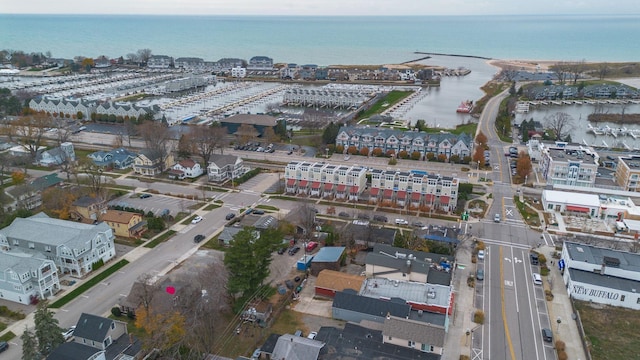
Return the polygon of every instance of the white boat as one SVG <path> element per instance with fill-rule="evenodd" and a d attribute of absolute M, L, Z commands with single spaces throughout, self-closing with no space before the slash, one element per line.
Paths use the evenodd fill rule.
<path fill-rule="evenodd" d="M 602 143 L 605 148 L 609 148 L 609 145 L 603 140 L 602 139 Z"/>
<path fill-rule="evenodd" d="M 591 132 L 596 135 L 604 135 L 606 131 L 601 128 L 596 128 L 591 125 L 592 124 L 588 124 L 587 126 L 588 128 L 588 132 Z"/>

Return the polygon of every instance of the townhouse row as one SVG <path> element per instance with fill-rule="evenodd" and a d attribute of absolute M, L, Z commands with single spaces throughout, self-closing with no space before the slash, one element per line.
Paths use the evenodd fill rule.
<path fill-rule="evenodd" d="M 356 165 L 337 165 L 321 162 L 295 162 L 289 162 L 285 169 L 285 191 L 290 194 L 298 194 L 316 197 L 329 197 L 342 200 L 358 201 L 366 197 L 371 204 L 380 202 L 394 204 L 401 207 L 409 206 L 416 208 L 424 206 L 434 210 L 451 211 L 455 210 L 458 196 L 458 179 L 420 171 L 406 171 L 369 169 Z M 368 185 L 367 175 L 371 174 L 371 181 Z"/>

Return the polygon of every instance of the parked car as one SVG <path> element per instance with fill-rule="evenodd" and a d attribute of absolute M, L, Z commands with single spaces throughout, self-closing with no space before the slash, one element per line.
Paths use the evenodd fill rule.
<path fill-rule="evenodd" d="M 225 217 L 226 220 L 229 221 L 227 220 L 232 220 L 235 216 L 235 214 L 233 213 L 228 213 Z"/>
<path fill-rule="evenodd" d="M 9 344 L 7 342 L 3 341 L 1 342 L 0 343 L 0 352 L 3 352 L 7 350 L 9 346 Z"/>
<path fill-rule="evenodd" d="M 140 195 L 140 199 L 144 199 L 152 197 L 152 195 L 147 193 L 144 193 Z"/>
<path fill-rule="evenodd" d="M 264 210 L 258 209 L 253 209 L 252 213 L 257 215 L 261 215 L 265 214 Z"/>
<path fill-rule="evenodd" d="M 388 222 L 388 218 L 386 216 L 382 215 L 374 215 L 373 218 L 374 221 L 383 222 Z"/>
<path fill-rule="evenodd" d="M 313 251 L 318 245 L 318 243 L 314 241 L 312 241 L 308 243 L 306 247 L 306 251 L 309 252 Z"/>
<path fill-rule="evenodd" d="M 485 258 L 485 254 L 484 250 L 479 250 L 477 256 L 478 259 L 483 260 Z"/>
<path fill-rule="evenodd" d="M 192 224 L 196 224 L 202 221 L 204 219 L 200 216 L 196 216 L 191 222 Z"/>
<path fill-rule="evenodd" d="M 205 239 L 205 236 L 200 234 L 199 234 L 194 237 L 194 242 L 197 243 L 198 243 Z"/>
<path fill-rule="evenodd" d="M 411 226 L 418 228 L 421 228 L 425 226 L 421 221 L 415 221 L 411 223 Z"/>
<path fill-rule="evenodd" d="M 494 217 L 494 222 L 499 223 L 501 221 L 501 217 L 499 213 L 498 215 L 497 212 Z"/>
<path fill-rule="evenodd" d="M 482 269 L 478 269 L 476 273 L 476 279 L 479 281 L 483 281 L 484 279 L 484 270 Z"/>
<path fill-rule="evenodd" d="M 396 219 L 395 220 L 395 224 L 398 225 L 407 225 L 410 223 L 407 220 L 398 218 Z"/>
<path fill-rule="evenodd" d="M 530 253 L 530 260 L 532 265 L 539 265 L 539 259 L 538 254 L 534 253 Z"/>
<path fill-rule="evenodd" d="M 73 337 L 74 329 L 75 331 L 76 326 L 72 326 L 67 330 L 62 333 L 64 340 L 67 341 Z"/>
<path fill-rule="evenodd" d="M 317 335 L 317 332 L 313 331 L 315 332 L 310 332 L 308 336 L 306 337 L 309 339 L 315 339 Z"/>
<path fill-rule="evenodd" d="M 541 329 L 543 340 L 546 342 L 552 342 L 553 340 L 553 335 L 551 330 L 547 328 L 543 328 Z"/>
<path fill-rule="evenodd" d="M 300 249 L 300 247 L 299 246 L 295 246 L 291 248 L 290 248 L 288 252 L 291 256 L 295 255 Z"/>
<path fill-rule="evenodd" d="M 371 217 L 367 214 L 361 213 L 358 214 L 358 219 L 367 220 L 371 219 L 369 218 Z"/>
<path fill-rule="evenodd" d="M 282 248 L 278 249 L 277 253 L 280 255 L 284 254 L 287 250 L 287 247 L 280 247 Z"/>
<path fill-rule="evenodd" d="M 341 212 L 337 215 L 340 217 L 346 218 L 350 218 L 350 215 L 348 213 L 344 212 Z"/>

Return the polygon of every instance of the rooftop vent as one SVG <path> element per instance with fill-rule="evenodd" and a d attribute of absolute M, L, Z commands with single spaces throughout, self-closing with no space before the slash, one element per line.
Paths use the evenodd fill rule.
<path fill-rule="evenodd" d="M 620 265 L 620 260 L 617 258 L 606 256 L 604 256 L 603 259 L 604 265 L 611 267 L 619 267 Z"/>

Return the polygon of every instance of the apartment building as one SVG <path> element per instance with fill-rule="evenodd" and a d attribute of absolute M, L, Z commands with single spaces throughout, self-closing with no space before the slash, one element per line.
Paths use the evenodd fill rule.
<path fill-rule="evenodd" d="M 9 253 L 0 252 L 0 269 L 4 276 L 0 277 L 0 298 L 27 305 L 33 303 L 35 299 L 45 299 L 55 294 L 60 290 L 60 286 L 57 268 L 54 262 L 50 260 L 33 257 L 27 257 Z"/>
<path fill-rule="evenodd" d="M 272 70 L 274 65 L 273 60 L 272 58 L 265 56 L 253 56 L 249 61 L 248 65 L 248 69 L 253 70 Z"/>
<path fill-rule="evenodd" d="M 593 151 L 587 148 L 577 145 L 571 145 L 565 142 L 557 142 L 552 145 L 542 146 L 541 151 L 540 168 L 543 176 L 549 185 L 565 185 L 579 187 L 594 187 L 599 162 L 599 156 Z"/>
<path fill-rule="evenodd" d="M 615 174 L 614 173 L 614 178 L 617 184 L 622 187 L 623 190 L 635 192 L 640 191 L 640 156 L 636 155 L 631 155 L 627 156 L 619 156 Z"/>
<path fill-rule="evenodd" d="M 334 165 L 326 163 L 321 163 L 299 162 L 290 162 L 285 169 L 285 174 L 286 192 L 292 194 L 301 194 L 319 197 L 332 197 L 338 199 L 357 201 L 366 187 L 366 169 L 357 165 L 350 166 L 344 165 Z"/>
<path fill-rule="evenodd" d="M 449 133 L 438 133 L 434 134 L 422 132 L 415 132 L 390 129 L 351 127 L 341 127 L 336 138 L 336 146 L 341 146 L 345 149 L 353 147 L 359 151 L 364 148 L 368 149 L 370 153 L 376 148 L 380 149 L 385 153 L 392 153 L 397 154 L 402 151 L 406 151 L 409 155 L 415 152 L 419 152 L 421 159 L 430 152 L 436 156 L 443 154 L 448 160 L 452 155 L 456 155 L 461 159 L 467 156 L 471 156 L 474 142 L 472 134 L 463 134 L 457 135 Z"/>
<path fill-rule="evenodd" d="M 101 260 L 107 262 L 115 256 L 114 237 L 112 229 L 106 223 L 92 224 L 87 224 L 50 218 L 45 213 L 39 213 L 27 218 L 17 218 L 7 227 L 0 230 L 0 247 L 5 253 L 27 256 L 38 257 L 53 261 L 61 273 L 69 273 L 73 276 L 82 277 L 91 272 L 95 263 Z"/>

